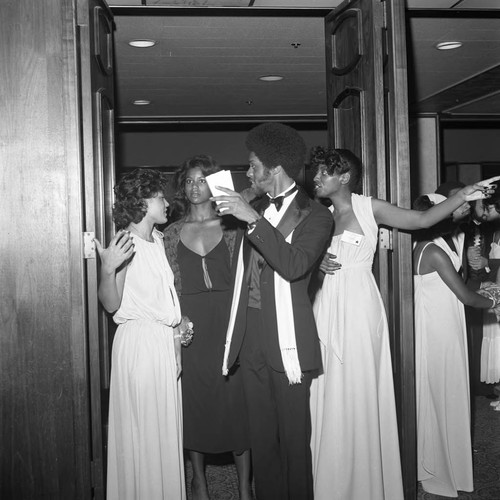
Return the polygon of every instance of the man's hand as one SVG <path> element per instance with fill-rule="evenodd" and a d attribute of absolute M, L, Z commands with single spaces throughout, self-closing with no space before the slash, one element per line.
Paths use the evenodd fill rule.
<path fill-rule="evenodd" d="M 220 190 L 228 194 L 227 195 L 211 197 L 211 201 L 217 202 L 216 212 L 220 215 L 232 215 L 238 219 L 247 223 L 254 222 L 261 217 L 258 212 L 254 210 L 248 202 L 238 193 L 227 188 L 219 186 L 215 186 Z"/>
<path fill-rule="evenodd" d="M 337 259 L 336 255 L 327 252 L 324 256 L 322 261 L 320 265 L 320 270 L 326 274 L 334 275 L 336 270 L 337 271 L 341 269 L 342 265 L 333 259 Z"/>

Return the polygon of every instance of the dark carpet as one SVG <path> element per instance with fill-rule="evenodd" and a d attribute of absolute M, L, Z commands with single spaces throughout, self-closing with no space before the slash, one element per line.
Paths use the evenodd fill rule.
<path fill-rule="evenodd" d="M 474 492 L 470 493 L 460 492 L 458 500 L 500 500 L 500 411 L 496 411 L 489 405 L 493 400 L 483 396 L 476 396 L 475 401 L 474 418 Z M 206 472 L 211 500 L 238 500 L 238 483 L 236 471 L 231 454 L 212 456 L 207 457 L 207 468 Z M 445 500 L 449 497 L 437 496 L 424 492 L 419 485 L 417 496 L 417 500 Z M 186 460 L 186 476 L 188 500 L 192 499 L 190 486 L 192 475 L 190 462 Z"/>
<path fill-rule="evenodd" d="M 460 500 L 500 500 L 500 411 L 495 411 L 489 403 L 496 400 L 482 396 L 475 396 L 473 444 L 474 453 L 473 457 L 474 471 L 474 491 L 469 493 L 460 491 L 458 498 Z M 419 485 L 417 500 L 445 500 L 449 498 L 424 492 Z"/>

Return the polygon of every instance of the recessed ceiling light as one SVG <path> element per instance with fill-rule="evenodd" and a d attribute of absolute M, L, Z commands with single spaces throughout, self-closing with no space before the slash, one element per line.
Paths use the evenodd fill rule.
<path fill-rule="evenodd" d="M 269 82 L 271 82 L 283 80 L 283 76 L 275 75 L 265 75 L 259 77 L 259 80 Z"/>
<path fill-rule="evenodd" d="M 148 105 L 152 102 L 150 100 L 140 99 L 133 101 L 133 104 L 139 106 Z"/>
<path fill-rule="evenodd" d="M 459 48 L 462 46 L 462 42 L 458 41 L 451 41 L 447 42 L 441 42 L 436 44 L 436 48 L 439 50 L 450 50 Z"/>
<path fill-rule="evenodd" d="M 157 42 L 155 40 L 145 39 L 137 39 L 129 42 L 129 45 L 133 47 L 142 48 L 146 48 L 154 46 Z"/>

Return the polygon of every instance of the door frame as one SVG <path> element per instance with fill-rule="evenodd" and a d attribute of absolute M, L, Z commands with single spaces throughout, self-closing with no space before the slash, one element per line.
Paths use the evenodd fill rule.
<path fill-rule="evenodd" d="M 388 251 L 379 261 L 378 271 L 379 283 L 390 320 L 392 350 L 396 365 L 395 376 L 396 395 L 400 428 L 404 480 L 408 493 L 406 498 L 413 498 L 416 490 L 416 443 L 414 369 L 413 310 L 406 305 L 413 303 L 413 291 L 411 265 L 411 236 L 391 229 L 390 235 L 392 247 L 391 256 Z M 386 132 L 386 145 L 379 155 L 387 161 L 389 174 L 396 182 L 386 184 L 385 180 L 374 186 L 378 195 L 404 207 L 410 206 L 409 171 L 408 108 L 407 93 L 389 92 L 388 103 L 392 108 L 405 110 L 388 120 Z M 332 12 L 344 8 L 349 4 L 348 0 L 334 9 L 329 8 L 321 9 L 235 7 L 187 7 L 157 6 L 120 6 L 110 7 L 114 16 L 237 16 L 288 16 L 324 18 Z M 385 12 L 397 32 L 397 36 L 388 36 L 387 41 L 394 51 L 394 56 L 388 62 L 392 74 L 397 86 L 406 86 L 407 71 L 406 62 L 406 45 L 395 44 L 396 40 L 405 39 L 406 23 L 404 0 L 380 0 Z M 297 120 L 289 120 L 285 117 L 275 117 L 274 121 L 287 122 L 293 125 Z M 269 117 L 253 117 L 251 122 L 270 121 Z M 207 128 L 215 123 L 211 118 Z M 219 123 L 223 123 L 228 120 L 220 118 Z M 400 337 L 394 332 L 402 332 Z M 203 123 L 198 119 L 196 124 Z"/>

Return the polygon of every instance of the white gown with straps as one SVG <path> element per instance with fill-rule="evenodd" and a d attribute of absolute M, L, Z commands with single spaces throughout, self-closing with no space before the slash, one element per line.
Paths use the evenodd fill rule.
<path fill-rule="evenodd" d="M 312 448 L 315 500 L 402 500 L 403 494 L 397 423 L 387 319 L 383 302 L 372 271 L 373 258 L 377 247 L 378 227 L 373 214 L 371 197 L 352 194 L 352 205 L 354 213 L 362 229 L 363 235 L 347 232 L 333 237 L 328 251 L 337 256 L 336 260 L 342 264 L 342 268 L 333 275 L 325 275 L 322 287 L 315 298 L 314 309 L 322 349 L 324 373 L 314 380 L 311 388 Z"/>
<path fill-rule="evenodd" d="M 417 419 L 417 453 L 418 479 L 425 491 L 437 495 L 456 497 L 459 491 L 473 491 L 473 482 L 468 357 L 464 306 L 436 272 L 420 275 L 420 260 L 428 245 L 437 245 L 446 252 L 457 272 L 461 266 L 461 260 L 442 238 L 437 238 L 425 246 L 420 255 L 414 277 L 415 305 L 415 343 Z"/>

